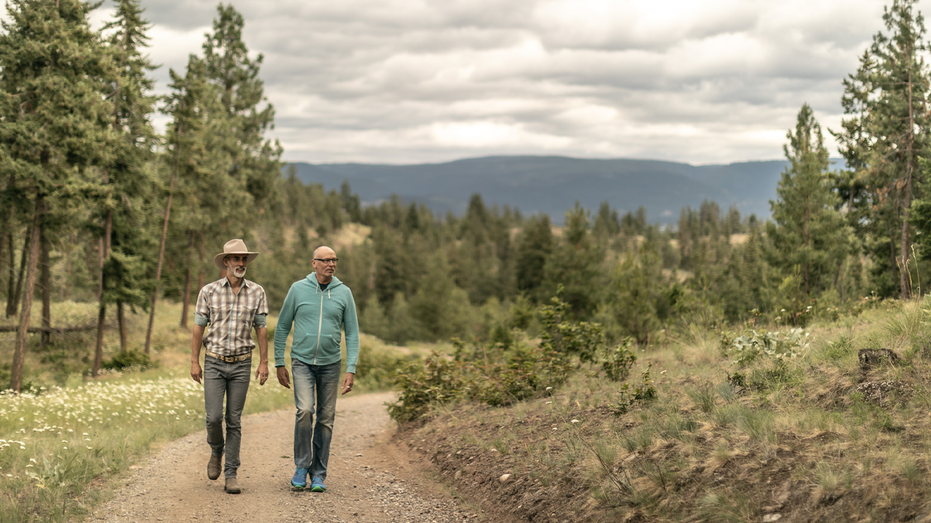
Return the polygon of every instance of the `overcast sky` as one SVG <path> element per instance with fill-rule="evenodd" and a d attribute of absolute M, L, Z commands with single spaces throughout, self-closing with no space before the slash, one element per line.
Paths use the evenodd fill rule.
<path fill-rule="evenodd" d="M 468 157 L 521 154 L 605 158 L 665 159 L 700 164 L 782 158 L 786 134 L 804 101 L 811 104 L 823 128 L 839 128 L 843 77 L 857 69 L 858 59 L 882 24 L 883 0 L 299 0 L 237 0 L 232 3 L 245 17 L 244 39 L 250 50 L 265 55 L 261 76 L 277 115 L 275 131 L 289 161 L 399 163 L 439 162 Z M 198 53 L 217 10 L 214 0 L 142 0 L 152 27 L 151 59 L 163 67 L 155 73 L 159 92 L 165 92 L 169 67 L 183 73 L 189 53 Z M 92 15 L 96 24 L 113 14 L 109 0 Z M 834 141 L 825 132 L 832 157 L 837 155 Z"/>

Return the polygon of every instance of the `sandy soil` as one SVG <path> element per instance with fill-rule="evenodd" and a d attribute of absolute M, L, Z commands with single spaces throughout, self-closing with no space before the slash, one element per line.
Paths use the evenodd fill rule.
<path fill-rule="evenodd" d="M 125 522 L 185 522 L 190 521 L 261 522 L 478 522 L 483 520 L 439 487 L 429 478 L 428 468 L 401 446 L 390 442 L 391 423 L 383 404 L 393 398 L 389 393 L 340 397 L 325 493 L 294 492 L 288 487 L 293 468 L 293 409 L 245 417 L 243 424 L 242 463 L 238 477 L 243 492 L 238 495 L 225 494 L 223 476 L 213 482 L 206 477 L 206 465 L 209 455 L 205 432 L 196 433 L 170 443 L 146 462 L 135 467 L 112 499 L 98 508 L 88 521 Z"/>

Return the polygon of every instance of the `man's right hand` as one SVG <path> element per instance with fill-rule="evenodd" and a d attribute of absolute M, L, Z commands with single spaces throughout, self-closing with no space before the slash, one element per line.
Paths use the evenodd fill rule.
<path fill-rule="evenodd" d="M 202 379 L 203 375 L 201 366 L 200 366 L 199 362 L 194 361 L 191 365 L 191 375 L 192 379 L 198 383 L 202 383 Z"/>
<path fill-rule="evenodd" d="M 285 367 L 277 367 L 276 370 L 277 378 L 280 384 L 284 387 L 290 389 L 290 377 L 288 371 Z"/>

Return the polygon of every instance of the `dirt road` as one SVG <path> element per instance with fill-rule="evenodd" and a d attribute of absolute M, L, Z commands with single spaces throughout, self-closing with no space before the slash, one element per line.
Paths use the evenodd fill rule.
<path fill-rule="evenodd" d="M 103 504 L 88 520 L 114 523 L 133 522 L 186 522 L 190 521 L 355 523 L 420 522 L 430 523 L 479 522 L 480 518 L 457 503 L 454 498 L 439 491 L 404 450 L 390 443 L 387 431 L 391 424 L 383 403 L 392 399 L 389 393 L 341 397 L 339 401 L 325 493 L 291 492 L 289 483 L 293 470 L 293 409 L 254 415 L 243 419 L 243 438 L 238 479 L 243 490 L 238 496 L 223 492 L 223 477 L 215 481 L 207 480 L 206 465 L 209 453 L 204 430 L 171 443 L 146 462 L 137 466 L 112 500 Z"/>

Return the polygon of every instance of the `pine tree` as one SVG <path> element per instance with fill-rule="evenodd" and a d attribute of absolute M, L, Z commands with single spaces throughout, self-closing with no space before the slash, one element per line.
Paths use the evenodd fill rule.
<path fill-rule="evenodd" d="M 112 69 L 109 54 L 103 49 L 98 35 L 89 28 L 88 13 L 92 7 L 77 0 L 10 0 L 7 5 L 8 19 L 2 22 L 4 31 L 0 36 L 0 89 L 4 94 L 0 103 L 0 144 L 3 169 L 29 197 L 28 204 L 33 214 L 26 281 L 12 368 L 10 388 L 17 391 L 21 388 L 27 329 L 29 324 L 40 242 L 47 212 L 70 205 L 68 200 L 95 193 L 100 185 L 88 171 L 91 166 L 109 165 L 107 155 L 114 143 L 111 124 L 112 105 L 105 97 L 107 90 L 104 83 L 110 76 Z"/>
<path fill-rule="evenodd" d="M 539 216 L 533 216 L 525 227 L 519 242 L 516 267 L 516 277 L 518 290 L 524 293 L 530 298 L 544 300 L 549 297 L 538 295 L 538 291 L 543 283 L 544 279 L 544 269 L 546 262 L 554 247 L 554 240 L 549 218 L 546 214 Z"/>
<path fill-rule="evenodd" d="M 820 126 L 815 119 L 810 105 L 804 104 L 799 112 L 795 131 L 786 133 L 789 143 L 783 147 L 790 164 L 783 173 L 777 188 L 777 200 L 770 202 L 774 222 L 767 225 L 767 234 L 772 240 L 774 248 L 772 252 L 773 264 L 783 270 L 786 275 L 798 270 L 805 296 L 817 295 L 827 288 L 849 252 L 852 236 L 851 232 L 837 210 L 837 195 L 833 192 L 828 173 L 828 156 Z"/>
<path fill-rule="evenodd" d="M 922 14 L 914 12 L 917 0 L 893 0 L 892 6 L 885 8 L 883 18 L 888 35 L 881 32 L 874 36 L 872 45 L 863 56 L 858 71 L 845 81 L 844 108 L 850 118 L 843 120 L 843 130 L 836 133 L 841 151 L 853 171 L 838 180 L 849 202 L 857 204 L 856 214 L 865 215 L 871 240 L 867 247 L 873 255 L 876 269 L 881 274 L 897 274 L 898 293 L 904 299 L 911 293 L 906 272 L 897 269 L 907 263 L 912 242 L 908 212 L 913 200 L 922 196 L 920 192 L 922 178 L 918 158 L 927 158 L 931 151 L 930 114 L 928 105 L 929 81 L 927 68 L 921 56 L 928 49 L 923 39 L 925 31 Z M 887 293 L 892 289 L 881 289 Z"/>
<path fill-rule="evenodd" d="M 185 246 L 179 255 L 185 260 L 186 282 L 182 297 L 183 308 L 181 324 L 186 324 L 193 272 L 198 268 L 193 259 L 196 252 L 203 259 L 203 230 L 217 225 L 230 210 L 226 205 L 228 188 L 224 186 L 225 154 L 216 146 L 214 130 L 221 125 L 212 116 L 220 112 L 213 86 L 208 83 L 203 60 L 191 55 L 184 77 L 170 69 L 171 91 L 162 112 L 172 118 L 167 130 L 165 139 L 167 150 L 164 157 L 168 165 L 169 179 L 154 286 L 151 296 L 150 314 L 144 353 L 149 354 L 159 287 L 170 225 L 174 223 Z M 171 221 L 173 200 L 177 194 L 181 208 L 174 211 L 175 220 Z"/>
<path fill-rule="evenodd" d="M 137 0 L 119 0 L 115 18 L 103 27 L 104 34 L 109 33 L 108 43 L 115 70 L 110 98 L 113 104 L 112 127 L 118 138 L 114 144 L 112 162 L 103 169 L 104 190 L 98 207 L 103 225 L 100 276 L 100 296 L 96 350 L 92 373 L 95 377 L 101 369 L 104 325 L 107 304 L 117 304 L 121 336 L 121 350 L 126 350 L 123 317 L 123 305 L 146 307 L 147 271 L 146 257 L 152 250 L 152 238 L 145 233 L 147 213 L 155 183 L 147 164 L 152 159 L 156 136 L 149 117 L 154 111 L 155 98 L 151 93 L 154 81 L 146 75 L 155 68 L 143 53 L 149 39 L 145 33 L 149 26 L 142 16 L 143 12 Z"/>
<path fill-rule="evenodd" d="M 590 318 L 600 300 L 605 286 L 605 275 L 601 265 L 604 260 L 605 248 L 591 240 L 589 228 L 589 212 L 576 202 L 574 208 L 565 213 L 566 222 L 562 237 L 548 258 L 544 268 L 544 282 L 542 291 L 554 295 L 560 285 L 564 287 L 563 299 L 569 306 L 573 316 L 581 322 Z"/>
<path fill-rule="evenodd" d="M 258 77 L 264 55 L 260 54 L 254 60 L 250 58 L 248 49 L 242 39 L 244 20 L 241 14 L 231 5 L 221 4 L 217 7 L 218 13 L 213 23 L 213 33 L 208 34 L 203 46 L 206 78 L 215 86 L 225 122 L 220 128 L 216 129 L 223 137 L 222 146 L 229 157 L 228 172 L 229 178 L 240 184 L 259 208 L 263 208 L 273 193 L 280 176 L 282 150 L 279 144 L 265 139 L 264 133 L 272 129 L 274 124 L 274 107 L 267 103 L 263 109 L 258 106 L 265 101 L 263 81 Z"/>

